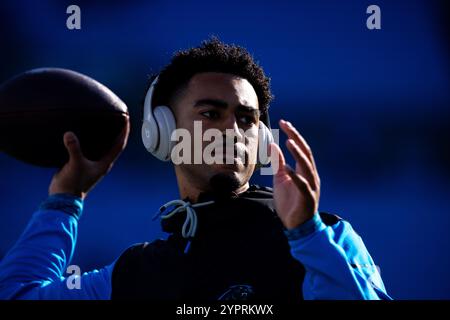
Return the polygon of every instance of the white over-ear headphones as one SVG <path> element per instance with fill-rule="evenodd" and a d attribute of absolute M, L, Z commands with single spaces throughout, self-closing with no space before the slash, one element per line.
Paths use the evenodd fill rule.
<path fill-rule="evenodd" d="M 155 87 L 158 81 L 158 75 L 151 84 L 146 94 L 144 102 L 144 111 L 142 128 L 141 133 L 143 143 L 148 152 L 149 152 L 162 161 L 169 161 L 171 157 L 171 151 L 175 144 L 175 141 L 171 141 L 171 134 L 176 128 L 176 124 L 174 116 L 172 112 L 168 106 L 156 106 L 152 109 L 152 101 Z M 274 141 L 271 131 L 266 124 L 261 121 L 259 123 L 259 148 L 264 148 L 264 152 L 258 152 L 258 166 L 269 164 L 270 160 L 267 151 L 269 144 Z M 266 120 L 270 127 L 268 114 L 266 114 Z"/>

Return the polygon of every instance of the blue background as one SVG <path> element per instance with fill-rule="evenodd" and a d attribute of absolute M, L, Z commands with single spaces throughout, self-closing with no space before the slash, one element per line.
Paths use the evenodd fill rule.
<path fill-rule="evenodd" d="M 194 46 L 211 35 L 216 35 L 224 41 L 243 45 L 252 52 L 272 78 L 272 87 L 276 98 L 271 107 L 272 126 L 282 117 L 294 123 L 306 138 L 313 149 L 323 185 L 320 209 L 337 213 L 349 220 L 364 239 L 369 250 L 379 266 L 389 294 L 398 299 L 450 299 L 449 187 L 450 183 L 449 123 L 450 119 L 448 5 L 443 1 L 293 1 L 131 1 L 76 1 L 81 8 L 82 30 L 72 32 L 66 28 L 66 8 L 72 1 L 1 1 L 0 8 L 0 82 L 31 68 L 49 66 L 70 68 L 86 74 L 107 85 L 127 103 L 132 117 L 132 130 L 128 146 L 112 171 L 88 196 L 80 227 L 77 249 L 73 262 L 86 271 L 109 263 L 131 244 L 164 236 L 157 222 L 152 222 L 151 217 L 161 204 L 179 196 L 173 169 L 169 163 L 160 163 L 144 150 L 140 140 L 140 103 L 143 97 L 148 75 L 166 64 L 175 50 Z M 13 245 L 40 202 L 45 199 L 53 170 L 33 167 L 0 153 L 0 258 Z M 366 7 L 374 3 L 381 7 L 382 30 L 370 31 L 366 28 Z M 257 175 L 253 181 L 271 185 L 270 178 Z"/>

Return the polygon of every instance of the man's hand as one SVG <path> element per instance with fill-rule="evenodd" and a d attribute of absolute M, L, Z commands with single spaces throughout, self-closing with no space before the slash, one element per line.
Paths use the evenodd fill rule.
<path fill-rule="evenodd" d="M 93 161 L 89 160 L 83 156 L 80 146 L 79 141 L 73 132 L 66 132 L 63 137 L 65 146 L 69 154 L 69 161 L 54 175 L 49 188 L 49 195 L 57 193 L 69 193 L 84 199 L 89 191 L 93 188 L 98 181 L 109 172 L 116 160 L 126 145 L 130 128 L 128 120 L 126 126 L 109 152 L 98 161 Z"/>
<path fill-rule="evenodd" d="M 273 142 L 270 146 L 270 153 L 273 161 L 277 161 L 278 157 L 279 167 L 278 172 L 274 173 L 273 183 L 274 193 L 274 198 L 276 210 L 285 227 L 289 229 L 295 228 L 312 217 L 318 210 L 320 191 L 320 181 L 312 154 L 311 150 L 304 139 L 292 125 L 292 124 L 281 119 L 279 123 L 282 130 L 287 134 L 288 138 L 286 145 L 296 162 L 296 166 L 295 171 L 286 164 L 285 158 L 279 146 Z"/>

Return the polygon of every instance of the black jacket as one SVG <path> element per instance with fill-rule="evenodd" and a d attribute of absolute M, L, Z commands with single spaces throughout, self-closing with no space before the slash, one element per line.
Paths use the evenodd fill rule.
<path fill-rule="evenodd" d="M 115 264 L 112 279 L 112 299 L 145 299 L 188 302 L 193 301 L 240 300 L 264 300 L 290 302 L 302 300 L 302 285 L 305 271 L 302 264 L 292 257 L 283 226 L 274 209 L 273 195 L 271 188 L 252 186 L 245 192 L 234 196 L 219 198 L 209 194 L 200 194 L 199 203 L 213 199 L 216 203 L 195 209 L 198 219 L 198 228 L 187 253 L 185 251 L 187 240 L 182 237 L 180 231 L 185 218 L 185 212 L 179 214 L 162 223 L 163 230 L 170 234 L 167 240 L 157 240 L 153 242 L 135 245 L 124 252 Z M 325 223 L 334 223 L 336 219 L 330 215 L 323 216 Z"/>

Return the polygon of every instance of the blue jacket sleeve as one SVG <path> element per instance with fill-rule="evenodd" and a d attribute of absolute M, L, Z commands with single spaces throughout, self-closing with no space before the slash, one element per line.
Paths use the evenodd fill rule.
<path fill-rule="evenodd" d="M 291 254 L 304 265 L 306 272 L 303 284 L 303 297 L 308 300 L 317 299 L 321 300 L 330 299 L 344 300 L 369 299 L 375 300 L 382 299 L 391 299 L 387 294 L 378 269 L 360 237 L 356 233 L 348 222 L 341 220 L 331 226 L 326 226 L 322 221 L 319 214 L 315 214 L 313 218 L 297 228 L 292 230 L 285 230 L 291 249 Z"/>
<path fill-rule="evenodd" d="M 79 275 L 66 273 L 74 251 L 77 237 L 78 220 L 82 212 L 83 204 L 82 199 L 63 194 L 59 194 L 50 197 L 43 203 L 38 211 L 34 213 L 27 227 L 17 242 L 0 263 L 0 299 L 109 299 L 111 292 L 111 275 L 114 263 L 104 268 Z"/>

